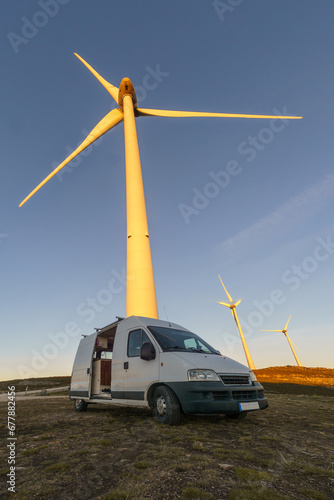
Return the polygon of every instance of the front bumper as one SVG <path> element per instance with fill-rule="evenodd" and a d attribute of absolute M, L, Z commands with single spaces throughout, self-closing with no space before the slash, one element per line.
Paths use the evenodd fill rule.
<path fill-rule="evenodd" d="M 268 407 L 268 402 L 264 395 L 263 387 L 257 382 L 250 386 L 226 386 L 220 382 L 196 382 L 173 382 L 166 384 L 176 393 L 185 414 L 217 414 L 240 413 L 239 403 L 246 402 L 258 402 L 260 411 Z"/>

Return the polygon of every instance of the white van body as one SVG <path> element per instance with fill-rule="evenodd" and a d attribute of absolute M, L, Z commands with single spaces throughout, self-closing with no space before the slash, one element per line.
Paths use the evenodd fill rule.
<path fill-rule="evenodd" d="M 226 414 L 234 418 L 243 418 L 248 411 L 264 409 L 269 406 L 262 387 L 256 380 L 255 376 L 249 368 L 221 354 L 210 346 L 201 338 L 179 325 L 165 321 L 142 317 L 131 316 L 125 319 L 121 319 L 85 337 L 80 341 L 73 368 L 69 396 L 74 402 L 76 411 L 85 411 L 88 403 L 145 407 L 153 408 L 158 421 L 172 425 L 178 423 L 181 411 L 187 414 Z"/>

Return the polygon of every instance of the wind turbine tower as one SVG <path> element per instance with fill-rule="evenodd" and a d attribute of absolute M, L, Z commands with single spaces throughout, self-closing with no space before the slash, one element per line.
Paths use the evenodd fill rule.
<path fill-rule="evenodd" d="M 233 301 L 232 298 L 229 293 L 228 293 L 220 276 L 218 275 L 219 278 L 224 289 L 229 300 L 229 303 L 219 302 L 218 303 L 230 309 L 233 317 L 237 325 L 241 340 L 245 353 L 248 365 L 251 370 L 255 370 L 256 369 L 252 359 L 247 345 L 245 339 L 237 314 L 236 307 L 240 304 L 241 300 L 241 299 L 236 302 Z"/>
<path fill-rule="evenodd" d="M 302 365 L 298 357 L 292 344 L 293 344 L 287 333 L 287 327 L 292 315 L 291 314 L 283 330 L 262 330 L 260 331 L 273 332 L 282 332 L 286 337 L 288 341 L 291 348 L 293 354 L 298 365 L 299 366 L 301 367 Z"/>
<path fill-rule="evenodd" d="M 100 75 L 79 55 L 75 54 L 78 58 L 106 89 L 118 106 L 110 111 L 102 118 L 78 147 L 57 167 L 21 202 L 20 207 L 27 201 L 43 186 L 66 165 L 86 148 L 104 134 L 120 123 L 124 122 L 125 162 L 126 178 L 127 241 L 127 299 L 126 316 L 134 315 L 158 318 L 158 311 L 155 287 L 149 235 L 139 150 L 135 120 L 139 117 L 170 117 L 174 118 L 195 117 L 255 118 L 276 119 L 295 119 L 303 117 L 260 115 L 183 111 L 138 108 L 136 94 L 133 84 L 129 78 L 123 78 L 118 88 L 107 81 Z"/>

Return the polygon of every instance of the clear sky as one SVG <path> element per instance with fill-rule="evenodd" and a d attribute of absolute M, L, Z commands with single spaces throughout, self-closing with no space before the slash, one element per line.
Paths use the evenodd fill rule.
<path fill-rule="evenodd" d="M 137 123 L 160 319 L 169 319 L 196 332 L 225 354 L 245 364 L 245 357 L 231 312 L 216 303 L 227 299 L 218 277 L 219 273 L 233 299 L 243 299 L 237 310 L 256 367 L 296 364 L 283 333 L 261 333 L 261 329 L 282 329 L 292 313 L 288 333 L 300 350 L 296 352 L 304 366 L 334 367 L 334 244 L 333 97 L 334 65 L 333 2 L 307 0 L 255 1 L 125 0 L 121 2 L 77 0 L 16 1 L 3 3 L 1 18 L 1 175 L 0 258 L 1 356 L 0 379 L 69 374 L 81 334 L 88 334 L 125 314 L 126 219 L 123 123 L 111 131 L 21 207 L 17 206 L 44 177 L 55 168 L 114 105 L 112 97 L 73 54 L 77 52 L 106 79 L 117 86 L 125 75 L 132 78 L 141 107 L 219 112 L 302 115 L 304 120 L 193 119 L 139 118 Z"/>

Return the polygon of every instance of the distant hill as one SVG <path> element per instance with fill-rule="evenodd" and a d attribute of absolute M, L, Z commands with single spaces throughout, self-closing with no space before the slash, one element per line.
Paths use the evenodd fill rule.
<path fill-rule="evenodd" d="M 53 388 L 58 387 L 62 387 L 70 384 L 70 376 L 59 376 L 57 377 L 29 378 L 30 379 L 18 379 L 0 382 L 0 392 L 5 392 L 8 390 L 8 386 L 14 385 L 16 392 L 25 391 L 28 385 L 28 390 L 35 390 Z"/>
<path fill-rule="evenodd" d="M 257 377 L 260 382 L 279 383 L 286 383 L 313 386 L 329 387 L 334 388 L 334 369 L 323 368 L 319 367 L 318 368 L 293 366 L 277 366 L 263 369 L 255 370 L 254 371 Z"/>
<path fill-rule="evenodd" d="M 277 366 L 254 370 L 259 382 L 275 384 L 295 384 L 307 386 L 317 386 L 321 387 L 334 388 L 334 369 L 291 366 Z M 24 379 L 18 379 L 0 382 L 0 392 L 6 392 L 9 386 L 14 385 L 17 392 L 24 391 L 28 385 L 28 390 L 35 390 L 53 388 L 58 387 L 69 386 L 70 382 L 70 376 L 59 376 L 57 377 L 47 377 Z"/>

